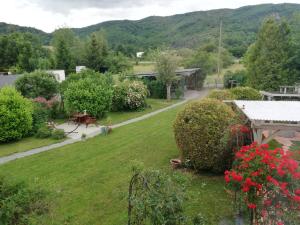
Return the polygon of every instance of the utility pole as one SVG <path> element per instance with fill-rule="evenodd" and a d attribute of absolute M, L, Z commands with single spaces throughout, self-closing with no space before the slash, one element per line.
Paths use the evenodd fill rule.
<path fill-rule="evenodd" d="M 221 19 L 220 24 L 220 30 L 219 39 L 218 54 L 218 62 L 217 69 L 218 75 L 218 79 L 220 78 L 221 68 L 221 56 L 222 40 L 222 29 L 223 23 Z"/>

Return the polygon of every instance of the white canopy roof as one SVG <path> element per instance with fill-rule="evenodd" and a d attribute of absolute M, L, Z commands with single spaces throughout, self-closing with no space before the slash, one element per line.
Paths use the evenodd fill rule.
<path fill-rule="evenodd" d="M 233 102 L 244 112 L 244 113 L 250 120 L 271 121 L 297 122 L 300 122 L 300 101 L 245 101 L 237 100 Z"/>

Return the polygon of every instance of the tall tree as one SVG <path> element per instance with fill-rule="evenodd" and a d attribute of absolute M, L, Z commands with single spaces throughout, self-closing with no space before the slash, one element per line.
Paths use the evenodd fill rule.
<path fill-rule="evenodd" d="M 167 94 L 167 99 L 170 100 L 171 100 L 171 89 L 172 85 L 177 79 L 176 73 L 175 72 L 178 66 L 178 61 L 177 57 L 171 54 L 166 53 L 162 53 L 157 57 L 156 62 L 156 69 L 159 75 L 158 74 L 158 79 L 163 82 L 166 86 Z"/>
<path fill-rule="evenodd" d="M 291 33 L 288 24 L 284 21 L 275 17 L 271 17 L 265 20 L 258 34 L 257 41 L 251 46 L 249 48 L 247 52 L 245 62 L 248 73 L 248 81 L 250 86 L 263 90 L 278 90 L 280 85 L 294 84 L 295 82 L 294 69 L 290 65 L 291 60 L 293 57 L 293 46 L 291 40 Z"/>
<path fill-rule="evenodd" d="M 92 33 L 88 40 L 86 45 L 85 56 L 86 65 L 91 69 L 96 70 L 94 71 L 104 72 L 108 69 L 106 63 L 106 58 L 108 54 L 108 45 L 106 40 L 102 32 L 97 32 L 99 33 Z"/>
<path fill-rule="evenodd" d="M 76 38 L 74 33 L 71 29 L 67 28 L 62 28 L 60 29 L 59 29 L 54 32 L 54 36 L 52 41 L 52 45 L 53 45 L 55 50 L 55 54 L 56 68 L 59 69 L 64 69 L 68 73 L 75 69 L 75 57 L 74 50 L 75 42 Z"/>

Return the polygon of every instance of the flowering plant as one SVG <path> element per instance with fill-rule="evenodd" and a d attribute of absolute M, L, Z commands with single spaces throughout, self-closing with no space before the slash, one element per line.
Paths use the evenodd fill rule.
<path fill-rule="evenodd" d="M 259 145 L 257 143 L 253 143 L 248 146 L 244 146 L 236 153 L 233 168 L 229 171 L 225 171 L 225 180 L 230 190 L 231 190 L 239 194 L 240 198 L 250 211 L 250 218 L 251 224 L 273 224 L 280 225 L 292 218 L 293 217 L 287 215 L 300 209 L 300 190 L 297 186 L 297 182 L 300 178 L 300 173 L 298 169 L 298 162 L 291 158 L 291 153 L 280 148 L 273 149 L 272 151 L 267 144 Z"/>

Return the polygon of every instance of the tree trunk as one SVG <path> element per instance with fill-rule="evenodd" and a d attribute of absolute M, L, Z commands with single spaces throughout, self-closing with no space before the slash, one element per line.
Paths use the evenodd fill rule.
<path fill-rule="evenodd" d="M 167 100 L 170 101 L 171 101 L 171 85 L 169 84 L 167 84 Z"/>

